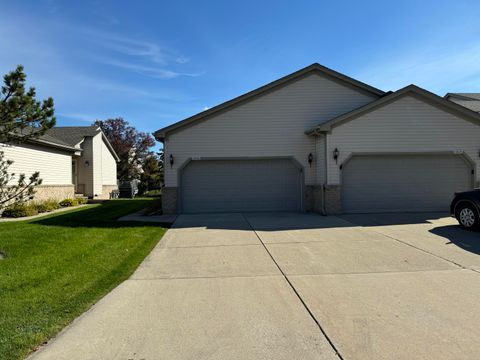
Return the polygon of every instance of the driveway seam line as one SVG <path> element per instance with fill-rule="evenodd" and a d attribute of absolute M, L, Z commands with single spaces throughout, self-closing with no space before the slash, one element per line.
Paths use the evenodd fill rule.
<path fill-rule="evenodd" d="M 371 241 L 378 242 L 384 242 L 389 239 L 371 239 L 367 240 L 359 239 L 343 239 L 341 238 L 339 239 L 316 240 L 305 241 L 301 241 L 271 242 L 266 242 L 267 245 L 280 245 L 287 244 L 285 245 L 292 244 L 304 244 L 317 243 L 321 243 L 343 241 L 367 242 L 373 242 Z"/>
<path fill-rule="evenodd" d="M 261 244 L 257 243 L 252 243 L 250 244 L 232 244 L 228 245 L 224 244 L 218 245 L 207 245 L 187 246 L 170 246 L 166 245 L 161 249 L 182 249 L 201 248 L 205 248 L 224 247 L 234 247 L 253 246 L 261 246 Z"/>
<path fill-rule="evenodd" d="M 450 268 L 448 269 L 435 269 L 413 270 L 407 270 L 401 271 L 397 270 L 387 271 L 360 272 L 351 272 L 337 273 L 333 272 L 327 273 L 321 273 L 313 274 L 315 273 L 307 274 L 309 273 L 299 274 L 287 274 L 291 277 L 302 276 L 332 276 L 340 275 L 338 276 L 345 275 L 358 275 L 381 274 L 401 274 L 416 273 L 439 272 L 448 272 L 457 271 L 472 270 L 474 269 L 454 268 Z"/>
<path fill-rule="evenodd" d="M 129 280 L 141 281 L 160 280 L 184 280 L 207 279 L 217 279 L 240 278 L 245 278 L 268 277 L 280 277 L 283 275 L 281 274 L 264 274 L 262 275 L 247 275 L 227 276 L 229 275 L 221 276 L 209 276 L 187 277 L 165 277 L 143 278 L 130 278 L 126 280 Z"/>
<path fill-rule="evenodd" d="M 425 253 L 443 260 L 447 262 L 451 263 L 463 269 L 470 270 L 472 270 L 471 269 L 460 264 L 456 262 L 438 255 L 426 250 L 413 245 L 405 241 L 399 239 L 393 236 L 374 230 L 369 227 L 362 227 L 373 232 L 387 237 L 403 244 L 411 247 Z M 355 222 L 351 224 L 355 225 Z M 362 225 L 358 225 L 356 226 L 360 226 Z"/>
<path fill-rule="evenodd" d="M 432 272 L 445 272 L 469 270 L 476 271 L 475 269 L 462 269 L 450 268 L 448 269 L 429 269 L 415 270 L 393 271 L 383 271 L 361 272 L 351 272 L 337 273 L 333 272 L 319 273 L 287 274 L 291 277 L 308 276 L 312 276 L 353 275 L 383 274 L 400 274 L 409 273 Z M 213 276 L 173 277 L 163 277 L 141 278 L 129 278 L 128 280 L 148 281 L 151 280 L 184 280 L 207 279 L 214 279 L 243 278 L 270 277 L 278 277 L 287 276 L 282 273 L 278 274 L 269 274 L 247 275 L 235 275 Z"/>
<path fill-rule="evenodd" d="M 265 250 L 279 270 L 290 287 L 308 313 L 332 348 L 335 352 L 339 359 L 344 360 L 343 356 L 341 355 L 339 351 L 336 347 L 333 342 L 322 327 L 319 322 L 315 317 L 313 313 L 309 308 L 296 289 L 290 281 L 287 276 L 279 265 L 274 258 L 256 231 L 243 213 L 241 213 L 242 216 L 263 246 Z"/>

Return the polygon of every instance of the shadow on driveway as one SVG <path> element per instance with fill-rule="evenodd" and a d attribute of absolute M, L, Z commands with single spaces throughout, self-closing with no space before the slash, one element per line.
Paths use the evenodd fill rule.
<path fill-rule="evenodd" d="M 420 224 L 428 224 L 435 220 L 450 216 L 448 213 L 440 212 L 419 212 L 417 213 L 413 212 L 411 213 L 388 213 L 366 214 L 349 214 L 340 216 L 342 219 L 361 226 L 380 226 L 397 225 Z"/>
<path fill-rule="evenodd" d="M 349 227 L 354 227 L 358 226 L 334 216 L 325 216 L 314 213 L 274 212 L 252 213 L 224 213 L 194 214 L 180 215 L 175 222 L 173 228 L 203 228 L 215 230 L 244 230 L 249 231 L 253 228 L 257 231 L 277 231 L 332 228 Z"/>
<path fill-rule="evenodd" d="M 433 228 L 429 232 L 436 235 L 448 239 L 450 244 L 454 244 L 460 248 L 478 255 L 480 255 L 480 232 L 476 231 L 468 231 L 460 227 L 460 225 L 450 225 L 446 226 L 441 226 Z"/>

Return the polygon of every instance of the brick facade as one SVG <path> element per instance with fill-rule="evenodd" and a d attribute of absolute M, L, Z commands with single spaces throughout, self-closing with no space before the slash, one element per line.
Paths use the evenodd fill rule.
<path fill-rule="evenodd" d="M 327 215 L 341 214 L 342 210 L 341 193 L 341 189 L 340 185 L 324 185 L 324 193 L 325 211 Z"/>
<path fill-rule="evenodd" d="M 63 200 L 67 198 L 74 198 L 74 184 L 70 185 L 44 185 L 36 186 L 35 189 L 34 201 L 40 201 L 53 199 L 54 200 L 59 201 Z"/>
<path fill-rule="evenodd" d="M 162 190 L 162 209 L 164 214 L 177 214 L 178 212 L 178 188 L 176 187 L 163 187 Z"/>

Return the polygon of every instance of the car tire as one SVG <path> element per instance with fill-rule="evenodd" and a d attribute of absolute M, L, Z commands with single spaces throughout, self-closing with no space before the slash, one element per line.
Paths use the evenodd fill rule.
<path fill-rule="evenodd" d="M 471 230 L 478 229 L 480 225 L 480 219 L 478 211 L 475 206 L 469 203 L 464 202 L 457 205 L 455 211 L 455 216 L 461 226 L 467 230 Z"/>

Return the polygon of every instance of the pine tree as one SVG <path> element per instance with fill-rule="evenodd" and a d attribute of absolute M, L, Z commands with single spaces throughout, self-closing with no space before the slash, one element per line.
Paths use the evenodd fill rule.
<path fill-rule="evenodd" d="M 36 89 L 32 87 L 25 91 L 26 76 L 23 66 L 19 65 L 16 69 L 4 76 L 4 82 L 0 92 L 0 145 L 15 145 L 40 136 L 55 125 L 56 121 L 54 114 L 54 103 L 52 98 L 41 101 L 36 100 Z M 34 194 L 34 187 L 41 184 L 40 174 L 36 172 L 28 177 L 24 174 L 15 174 L 8 171 L 13 161 L 6 159 L 0 147 L 0 210 L 8 204 L 22 202 L 31 199 Z"/>

